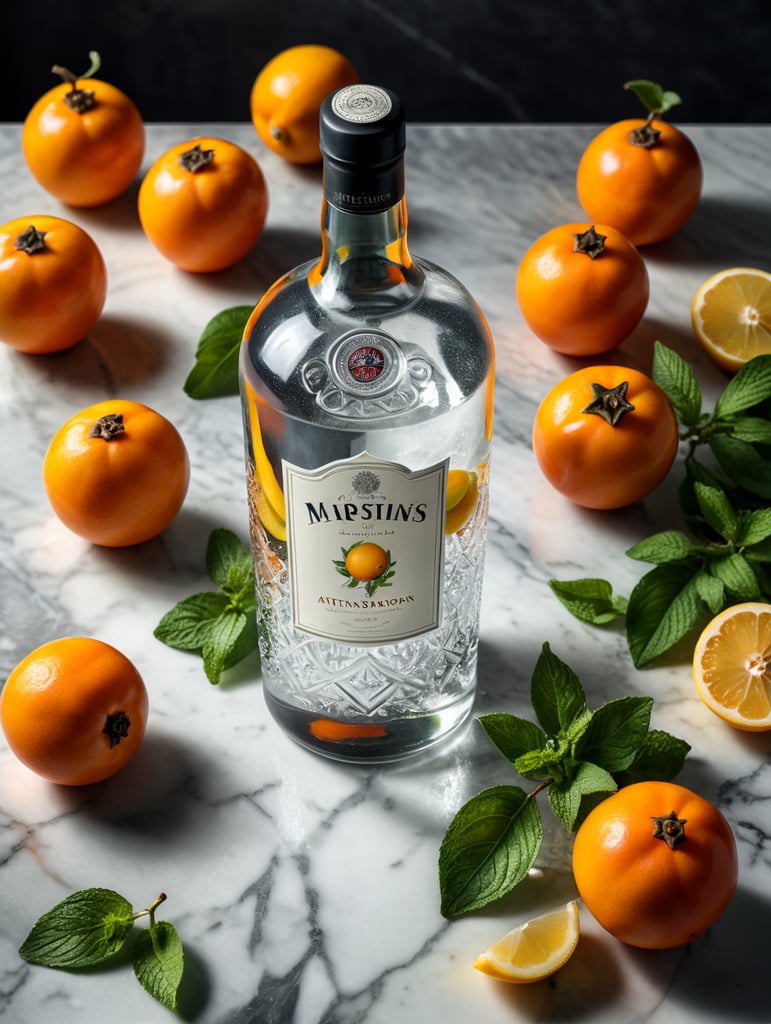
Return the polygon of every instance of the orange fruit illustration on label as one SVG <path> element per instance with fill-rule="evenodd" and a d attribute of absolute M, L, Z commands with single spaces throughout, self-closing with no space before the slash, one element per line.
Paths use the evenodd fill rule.
<path fill-rule="evenodd" d="M 382 575 L 388 566 L 389 560 L 387 552 L 378 544 L 370 542 L 364 542 L 351 548 L 345 558 L 345 567 L 349 575 L 360 582 L 368 582 Z"/>

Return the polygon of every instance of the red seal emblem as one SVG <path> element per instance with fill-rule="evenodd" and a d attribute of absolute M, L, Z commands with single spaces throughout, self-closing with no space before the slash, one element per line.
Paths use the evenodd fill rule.
<path fill-rule="evenodd" d="M 382 373 L 385 367 L 385 358 L 383 352 L 378 348 L 366 345 L 355 349 L 348 358 L 347 363 L 348 370 L 352 377 L 359 382 L 366 383 L 376 380 Z"/>

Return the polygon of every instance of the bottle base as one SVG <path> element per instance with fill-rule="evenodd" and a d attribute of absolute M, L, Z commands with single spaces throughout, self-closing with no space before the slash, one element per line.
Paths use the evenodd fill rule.
<path fill-rule="evenodd" d="M 430 713 L 380 722 L 369 720 L 344 722 L 305 711 L 278 701 L 266 689 L 264 693 L 267 706 L 273 717 L 285 732 L 299 745 L 315 753 L 337 761 L 361 764 L 384 764 L 411 758 L 440 743 L 454 734 L 469 717 L 474 703 L 473 689 L 466 699 L 447 708 Z"/>

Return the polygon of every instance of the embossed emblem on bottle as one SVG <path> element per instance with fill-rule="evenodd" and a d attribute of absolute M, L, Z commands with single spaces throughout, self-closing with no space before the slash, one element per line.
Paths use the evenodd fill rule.
<path fill-rule="evenodd" d="M 431 384 L 434 374 L 433 366 L 422 356 L 407 356 L 397 341 L 383 331 L 353 331 L 342 337 L 332 346 L 326 359 L 315 357 L 302 366 L 301 377 L 305 389 L 315 396 L 318 404 L 328 412 L 355 418 L 365 418 L 369 415 L 383 416 L 401 412 L 417 404 L 424 390 Z"/>

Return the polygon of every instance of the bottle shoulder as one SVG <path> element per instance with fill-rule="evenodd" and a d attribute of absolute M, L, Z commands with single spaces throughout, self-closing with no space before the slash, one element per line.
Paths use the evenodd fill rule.
<path fill-rule="evenodd" d="M 494 365 L 492 338 L 483 313 L 466 288 L 453 275 L 429 261 L 420 259 L 414 261 L 421 274 L 421 287 L 408 301 L 386 305 L 366 302 L 362 295 L 349 306 L 328 303 L 312 282 L 313 263 L 305 263 L 279 280 L 260 303 L 248 324 L 242 356 L 242 372 L 265 401 L 292 414 L 332 424 L 342 419 L 426 418 L 451 409 L 488 384 Z"/>

